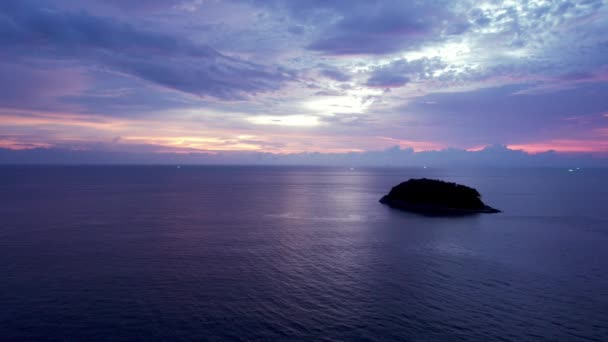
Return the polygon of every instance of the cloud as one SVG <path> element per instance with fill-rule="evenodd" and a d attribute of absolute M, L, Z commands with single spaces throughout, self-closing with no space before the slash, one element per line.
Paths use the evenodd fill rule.
<path fill-rule="evenodd" d="M 342 82 L 346 82 L 351 80 L 352 76 L 345 73 L 336 68 L 329 66 L 323 65 L 318 66 L 321 67 L 320 71 L 319 71 L 321 75 L 335 81 Z"/>
<path fill-rule="evenodd" d="M 379 67 L 375 68 L 365 84 L 370 87 L 389 88 L 393 88 L 400 87 L 413 80 L 428 79 L 432 77 L 434 72 L 445 67 L 439 58 L 423 58 L 417 60 L 409 61 L 401 59 Z"/>
<path fill-rule="evenodd" d="M 382 55 L 415 48 L 428 41 L 433 40 L 445 35 L 460 34 L 467 30 L 468 25 L 466 20 L 462 20 L 450 12 L 448 2 L 436 1 L 415 2 L 389 1 L 377 2 L 373 1 L 357 2 L 346 8 L 338 7 L 337 19 L 330 25 L 320 32 L 319 37 L 308 46 L 309 49 L 331 55 Z"/>
<path fill-rule="evenodd" d="M 396 74 L 388 72 L 376 72 L 367 80 L 366 85 L 370 87 L 389 88 L 397 88 L 402 86 L 410 82 L 410 77 L 403 75 Z"/>
<path fill-rule="evenodd" d="M 294 0 L 153 0 L 147 1 L 125 0 L 0 0 L 0 119 L 0 137 L 18 147 L 61 147 L 64 140 L 95 141 L 123 137 L 117 145 L 132 143 L 135 135 L 141 144 L 225 148 L 261 149 L 280 152 L 374 150 L 393 144 L 416 147 L 433 146 L 478 147 L 497 143 L 537 150 L 556 146 L 563 151 L 588 151 L 605 147 L 608 76 L 608 9 L 604 1 L 500 1 Z M 74 115 L 105 120 L 103 124 L 68 119 Z M 246 139 L 238 142 L 231 140 L 240 135 L 255 135 L 265 142 Z M 45 119 L 28 117 L 28 111 L 45 115 Z"/>
<path fill-rule="evenodd" d="M 80 92 L 87 88 L 88 80 L 76 69 L 62 68 L 52 69 L 54 68 L 37 69 L 17 64 L 5 63 L 0 62 L 0 106 L 6 108 L 48 109 L 66 109 L 69 107 L 59 102 L 56 97 L 67 96 L 75 92 Z"/>
<path fill-rule="evenodd" d="M 401 108 L 401 113 L 414 113 L 419 126 L 415 131 L 414 138 L 421 138 L 415 135 L 437 134 L 447 145 L 453 145 L 459 142 L 471 146 L 492 143 L 521 143 L 533 140 L 544 141 L 566 137 L 578 139 L 591 138 L 594 129 L 604 126 L 608 126 L 608 122 L 595 122 L 591 125 L 582 125 L 577 121 L 565 119 L 588 114 L 601 115 L 608 107 L 608 83 L 588 83 L 579 87 L 552 92 L 526 94 L 525 90 L 534 85 L 514 85 L 455 92 L 436 93 L 417 98 Z"/>
<path fill-rule="evenodd" d="M 121 22 L 111 18 L 99 17 L 83 12 L 69 12 L 43 6 L 44 2 L 7 0 L 0 3 L 0 31 L 3 32 L 0 41 L 5 47 L 0 55 L 3 60 L 35 57 L 39 59 L 73 61 L 97 65 L 168 88 L 200 96 L 209 96 L 221 99 L 239 99 L 251 94 L 279 89 L 283 83 L 293 78 L 293 74 L 288 70 L 277 67 L 273 68 L 227 56 L 208 46 L 195 44 L 178 36 L 146 30 L 128 23 Z"/>
<path fill-rule="evenodd" d="M 318 165 L 351 167 L 356 166 L 388 167 L 421 166 L 437 167 L 448 166 L 525 166 L 529 167 L 540 166 L 569 167 L 573 165 L 580 167 L 607 166 L 608 159 L 597 159 L 591 154 L 562 154 L 551 151 L 532 154 L 498 145 L 490 146 L 478 151 L 470 151 L 455 149 L 415 152 L 410 148 L 401 148 L 397 146 L 379 151 L 335 153 L 300 153 L 280 154 L 261 152 L 226 151 L 213 153 L 190 153 L 186 150 L 178 154 L 167 152 L 151 152 L 155 146 L 144 145 L 142 146 L 133 146 L 131 151 L 72 150 L 57 148 L 41 148 L 33 146 L 29 149 L 13 150 L 0 148 L 0 164 L 171 164 L 186 165 L 190 164 L 231 165 Z"/>
<path fill-rule="evenodd" d="M 526 75 L 530 78 L 546 76 L 557 78 L 570 74 L 586 73 L 607 64 L 604 55 L 608 52 L 605 37 L 608 33 L 608 27 L 606 19 L 606 7 L 602 1 L 592 0 L 588 1 L 531 1 L 518 4 L 503 2 L 478 4 L 485 9 L 477 8 L 470 11 L 469 16 L 476 25 L 470 30 L 469 41 L 479 54 L 477 61 L 482 61 L 488 74 L 506 73 L 513 72 L 517 74 Z"/>
<path fill-rule="evenodd" d="M 144 1 L 138 0 L 94 0 L 104 4 L 108 4 L 116 7 L 122 10 L 132 11 L 149 12 L 165 10 L 175 8 L 188 8 L 188 6 L 193 6 L 197 4 L 197 1 L 178 0 L 148 0 Z"/>
<path fill-rule="evenodd" d="M 466 32 L 470 26 L 466 15 L 458 15 L 453 6 L 454 2 L 442 0 L 412 1 L 386 0 L 382 1 L 354 0 L 242 0 L 256 9 L 265 8 L 269 14 L 283 19 L 287 17 L 291 23 L 295 22 L 305 27 L 313 38 L 305 47 L 310 50 L 328 55 L 382 55 L 416 48 L 429 41 L 439 40 Z"/>

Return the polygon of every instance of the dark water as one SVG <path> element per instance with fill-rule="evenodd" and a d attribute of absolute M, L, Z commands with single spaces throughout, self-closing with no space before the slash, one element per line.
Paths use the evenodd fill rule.
<path fill-rule="evenodd" d="M 530 341 L 608 341 L 608 170 L 442 170 L 426 169 L 360 170 L 305 168 L 210 167 L 2 167 L 0 171 L 0 340 L 139 341 L 190 340 L 289 340 Z M 503 214 L 458 218 L 429 218 L 392 210 L 376 201 L 397 182 L 421 175 L 455 181 L 479 188 L 488 204 L 504 210 Z"/>

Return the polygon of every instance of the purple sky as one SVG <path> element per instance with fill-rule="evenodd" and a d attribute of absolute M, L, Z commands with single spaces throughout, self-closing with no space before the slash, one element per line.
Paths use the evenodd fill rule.
<path fill-rule="evenodd" d="M 60 151 L 88 151 L 91 156 L 112 153 L 157 154 L 169 160 L 168 155 L 201 152 L 230 155 L 245 161 L 253 154 L 318 152 L 345 155 L 349 152 L 382 151 L 389 155 L 398 145 L 404 153 L 447 149 L 500 151 L 499 145 L 536 154 L 548 150 L 604 158 L 608 156 L 608 4 L 604 1 L 455 1 L 291 0 L 1 0 L 0 9 L 0 148 L 13 150 L 42 149 L 26 155 L 48 161 Z"/>

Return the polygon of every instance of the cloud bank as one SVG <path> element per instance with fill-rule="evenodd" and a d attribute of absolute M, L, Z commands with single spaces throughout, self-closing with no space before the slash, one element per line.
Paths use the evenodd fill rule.
<path fill-rule="evenodd" d="M 206 45 L 195 43 L 177 36 L 151 30 L 112 18 L 96 16 L 83 11 L 59 10 L 49 6 L 53 3 L 25 0 L 7 0 L 0 4 L 1 19 L 0 24 L 0 42 L 5 48 L 1 58 L 6 60 L 33 59 L 45 59 L 55 61 L 76 61 L 95 64 L 100 68 L 107 68 L 113 72 L 132 76 L 168 88 L 199 96 L 209 96 L 229 100 L 242 98 L 246 95 L 278 89 L 282 83 L 293 77 L 286 69 L 266 67 L 249 61 L 227 56 Z"/>
<path fill-rule="evenodd" d="M 0 149 L 0 164 L 9 165 L 106 165 L 119 164 L 142 165 L 298 165 L 321 166 L 362 167 L 531 167 L 559 167 L 576 169 L 582 167 L 608 167 L 608 160 L 605 156 L 589 154 L 562 154 L 552 151 L 532 154 L 502 146 L 490 146 L 477 151 L 450 149 L 416 152 L 411 148 L 403 149 L 396 146 L 385 150 L 377 151 L 338 153 L 303 153 L 281 154 L 258 152 L 244 152 L 234 151 L 209 153 L 191 152 L 176 153 L 148 152 L 115 152 L 100 150 L 79 151 L 77 150 L 40 148 L 21 150 Z"/>

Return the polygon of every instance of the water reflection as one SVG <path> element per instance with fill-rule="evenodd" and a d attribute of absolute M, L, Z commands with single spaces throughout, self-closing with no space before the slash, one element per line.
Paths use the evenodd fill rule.
<path fill-rule="evenodd" d="M 2 204 L 0 259 L 5 267 L 0 288 L 0 335 L 10 340 L 39 340 L 43 338 L 89 340 L 111 335 L 120 340 L 227 339 L 280 340 L 495 340 L 502 337 L 513 340 L 575 340 L 581 337 L 598 340 L 607 335 L 608 279 L 606 275 L 608 214 L 602 208 L 607 176 L 584 169 L 585 177 L 572 178 L 562 170 L 551 172 L 418 169 L 343 170 L 307 168 L 172 167 L 160 168 L 120 168 L 0 169 L 0 198 L 12 198 Z M 424 176 L 451 180 L 478 187 L 488 202 L 504 210 L 504 214 L 453 218 L 431 218 L 394 210 L 377 202 L 394 185 L 409 178 Z"/>

